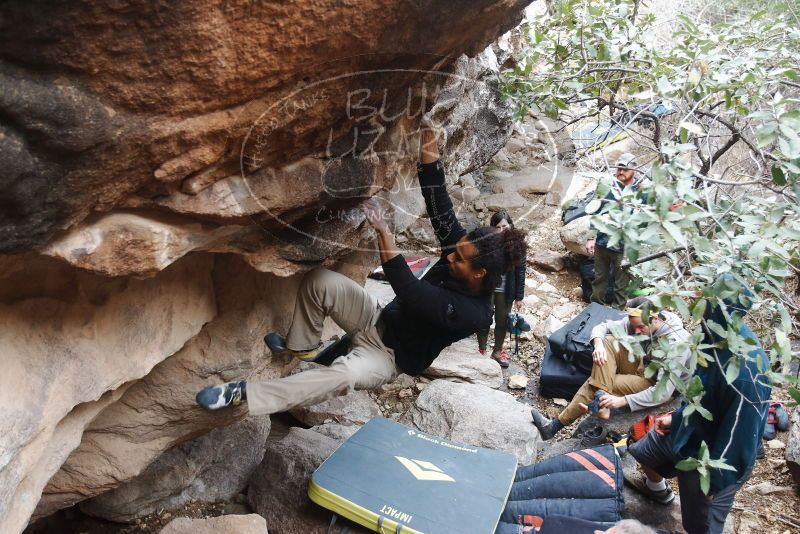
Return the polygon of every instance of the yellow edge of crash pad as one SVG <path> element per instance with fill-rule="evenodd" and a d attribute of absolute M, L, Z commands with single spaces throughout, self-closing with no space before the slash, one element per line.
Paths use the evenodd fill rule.
<path fill-rule="evenodd" d="M 308 489 L 308 494 L 311 500 L 323 507 L 376 532 L 390 534 L 398 532 L 402 534 L 425 534 L 421 532 L 387 518 L 383 520 L 380 530 L 378 526 L 379 516 L 375 513 L 335 494 L 310 481 Z M 402 528 L 397 530 L 398 525 Z"/>

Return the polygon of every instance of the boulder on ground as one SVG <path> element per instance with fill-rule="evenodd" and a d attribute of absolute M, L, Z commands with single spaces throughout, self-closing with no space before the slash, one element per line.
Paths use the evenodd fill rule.
<path fill-rule="evenodd" d="M 590 225 L 591 217 L 585 216 L 574 220 L 562 227 L 559 232 L 561 240 L 568 251 L 585 256 L 589 255 L 585 245 L 587 241 L 595 237 L 595 231 L 591 230 Z"/>
<path fill-rule="evenodd" d="M 531 421 L 530 407 L 517 401 L 513 396 L 481 385 L 455 383 L 436 379 L 424 389 L 402 421 L 424 432 L 462 443 L 501 450 L 514 454 L 520 463 L 528 464 L 534 461 L 540 436 L 538 431 Z"/>
<path fill-rule="evenodd" d="M 312 406 L 301 407 L 293 409 L 290 412 L 293 416 L 310 426 L 321 425 L 327 422 L 334 422 L 344 425 L 362 425 L 374 417 L 381 415 L 379 407 L 366 391 L 353 391 L 346 395 L 332 398 Z"/>
<path fill-rule="evenodd" d="M 159 457 L 138 476 L 110 491 L 82 503 L 79 508 L 87 514 L 117 522 L 130 522 L 159 510 L 176 510 L 191 501 L 214 502 L 227 500 L 244 490 L 252 473 L 263 459 L 267 437 L 270 431 L 270 418 L 266 416 L 247 418 L 226 427 L 218 428 L 196 439 L 167 451 Z"/>
<path fill-rule="evenodd" d="M 562 254 L 549 250 L 538 250 L 530 257 L 529 262 L 548 271 L 554 272 L 561 271 L 565 268 L 565 259 Z"/>
<path fill-rule="evenodd" d="M 161 530 L 159 534 L 216 534 L 225 533 L 248 534 L 268 534 L 267 524 L 264 518 L 256 514 L 246 515 L 226 515 L 218 517 L 195 519 L 183 517 L 174 519 Z"/>
<path fill-rule="evenodd" d="M 282 534 L 307 534 L 311 532 L 325 532 L 330 522 L 332 512 L 317 505 L 310 500 L 307 493 L 309 480 L 313 473 L 336 449 L 343 442 L 310 430 L 294 427 L 289 430 L 288 434 L 279 440 L 267 443 L 267 448 L 263 461 L 253 474 L 248 491 L 249 504 L 254 511 L 265 518 L 270 528 Z M 366 530 L 355 530 L 355 532 L 366 532 Z"/>
<path fill-rule="evenodd" d="M 457 342 L 444 349 L 423 374 L 432 378 L 440 378 L 455 381 L 484 385 L 495 389 L 500 387 L 503 381 L 502 370 L 499 364 L 487 356 L 483 356 L 478 352 L 475 340 L 468 338 Z"/>

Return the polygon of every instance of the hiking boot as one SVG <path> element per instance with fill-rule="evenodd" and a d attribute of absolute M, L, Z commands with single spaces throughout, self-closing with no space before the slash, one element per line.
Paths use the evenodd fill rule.
<path fill-rule="evenodd" d="M 552 439 L 559 430 L 563 428 L 563 424 L 556 418 L 551 420 L 546 417 L 535 408 L 531 408 L 532 421 L 539 431 L 542 439 L 546 441 Z"/>
<path fill-rule="evenodd" d="M 478 352 L 479 352 L 481 356 L 485 356 L 487 351 L 487 349 L 480 349 L 479 347 Z"/>
<path fill-rule="evenodd" d="M 509 367 L 509 360 L 507 354 L 501 350 L 501 351 L 492 353 L 491 358 L 499 363 L 502 368 L 505 368 Z"/>
<path fill-rule="evenodd" d="M 246 400 L 246 380 L 231 382 L 215 386 L 208 386 L 196 394 L 196 401 L 198 405 L 207 410 L 217 410 L 231 405 L 237 406 Z"/>
<path fill-rule="evenodd" d="M 665 489 L 656 491 L 649 488 L 646 483 L 646 477 L 643 475 L 632 479 L 625 478 L 625 481 L 634 489 L 638 491 L 646 497 L 662 505 L 667 505 L 673 502 L 675 498 L 675 495 L 668 483 Z"/>

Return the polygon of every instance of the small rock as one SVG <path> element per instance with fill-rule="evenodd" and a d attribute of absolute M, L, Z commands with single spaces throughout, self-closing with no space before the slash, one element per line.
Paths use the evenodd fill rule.
<path fill-rule="evenodd" d="M 486 172 L 485 174 L 490 177 L 498 180 L 512 177 L 513 173 L 505 171 L 498 169 L 493 169 Z"/>
<path fill-rule="evenodd" d="M 407 389 L 403 389 L 398 392 L 398 397 L 402 399 L 403 398 L 408 398 L 413 396 L 413 390 L 409 388 L 405 388 Z"/>
<path fill-rule="evenodd" d="M 425 388 L 427 385 L 428 384 L 424 382 L 420 382 L 416 384 L 415 387 L 418 392 L 422 392 Z"/>
<path fill-rule="evenodd" d="M 558 291 L 556 287 L 551 284 L 547 282 L 543 282 L 538 288 L 538 291 L 548 293 L 557 293 Z"/>
<path fill-rule="evenodd" d="M 514 375 L 509 378 L 508 385 L 508 389 L 526 389 L 528 382 L 528 377 L 521 375 Z"/>
<path fill-rule="evenodd" d="M 777 493 L 789 493 L 793 492 L 793 488 L 790 486 L 778 486 L 768 481 L 766 481 L 750 486 L 745 487 L 745 491 L 758 493 L 762 495 L 769 495 Z"/>
<path fill-rule="evenodd" d="M 513 137 L 509 139 L 504 148 L 509 154 L 513 154 L 525 148 L 525 144 L 524 140 L 517 138 Z"/>
<path fill-rule="evenodd" d="M 183 517 L 174 519 L 161 530 L 161 534 L 210 534 L 220 532 L 235 532 L 243 534 L 268 534 L 266 519 L 256 514 L 246 515 L 226 515 L 218 517 L 195 519 Z"/>
<path fill-rule="evenodd" d="M 581 287 L 576 287 L 572 289 L 571 294 L 574 298 L 582 298 L 583 296 L 583 291 Z"/>
<path fill-rule="evenodd" d="M 462 186 L 467 187 L 475 187 L 476 185 L 475 181 L 472 175 L 473 174 L 468 174 L 461 176 L 458 181 Z"/>
<path fill-rule="evenodd" d="M 765 444 L 771 449 L 780 449 L 785 448 L 786 445 L 781 441 L 777 439 L 774 439 L 769 441 Z"/>
<path fill-rule="evenodd" d="M 530 306 L 536 306 L 542 302 L 540 298 L 535 295 L 529 295 L 523 298 L 523 303 Z"/>
<path fill-rule="evenodd" d="M 495 211 L 500 211 L 524 207 L 526 203 L 525 199 L 519 194 L 515 192 L 509 193 L 501 193 L 489 195 L 483 198 L 482 200 L 488 209 Z"/>
<path fill-rule="evenodd" d="M 454 199 L 461 202 L 467 203 L 472 202 L 476 200 L 480 197 L 480 191 L 476 187 L 472 186 L 467 186 L 465 187 L 457 187 L 450 191 L 450 196 Z"/>
<path fill-rule="evenodd" d="M 535 265 L 549 271 L 555 272 L 563 270 L 565 266 L 564 256 L 556 252 L 549 250 L 539 250 L 532 255 L 530 261 Z"/>
<path fill-rule="evenodd" d="M 553 403 L 559 406 L 565 407 L 568 406 L 569 402 L 565 399 L 559 398 L 555 398 L 554 400 L 553 398 Z"/>

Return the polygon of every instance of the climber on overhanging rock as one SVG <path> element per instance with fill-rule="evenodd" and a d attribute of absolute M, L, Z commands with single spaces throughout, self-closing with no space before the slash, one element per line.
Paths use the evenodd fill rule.
<path fill-rule="evenodd" d="M 286 337 L 271 332 L 265 340 L 273 353 L 287 352 L 304 361 L 316 361 L 323 351 L 320 341 L 325 316 L 330 316 L 353 340 L 351 351 L 326 367 L 304 371 L 288 377 L 267 380 L 237 381 L 205 388 L 197 394 L 196 401 L 203 409 L 214 410 L 246 401 L 252 415 L 272 414 L 300 406 L 312 405 L 354 389 L 372 389 L 392 380 L 399 371 L 415 376 L 426 369 L 446 346 L 488 327 L 492 318 L 491 296 L 502 275 L 520 264 L 526 250 L 524 235 L 519 229 L 502 232 L 492 227 L 482 227 L 467 233 L 458 222 L 445 186 L 445 174 L 439 155 L 437 135 L 433 128 L 423 126 L 421 138 L 421 160 L 418 166 L 418 176 L 427 211 L 442 250 L 440 260 L 420 279 L 416 278 L 399 252 L 377 202 L 372 198 L 362 205 L 368 220 L 377 234 L 383 270 L 397 297 L 381 310 L 376 298 L 352 280 L 340 274 L 324 269 L 311 270 L 303 279 L 296 302 L 292 324 Z"/>

